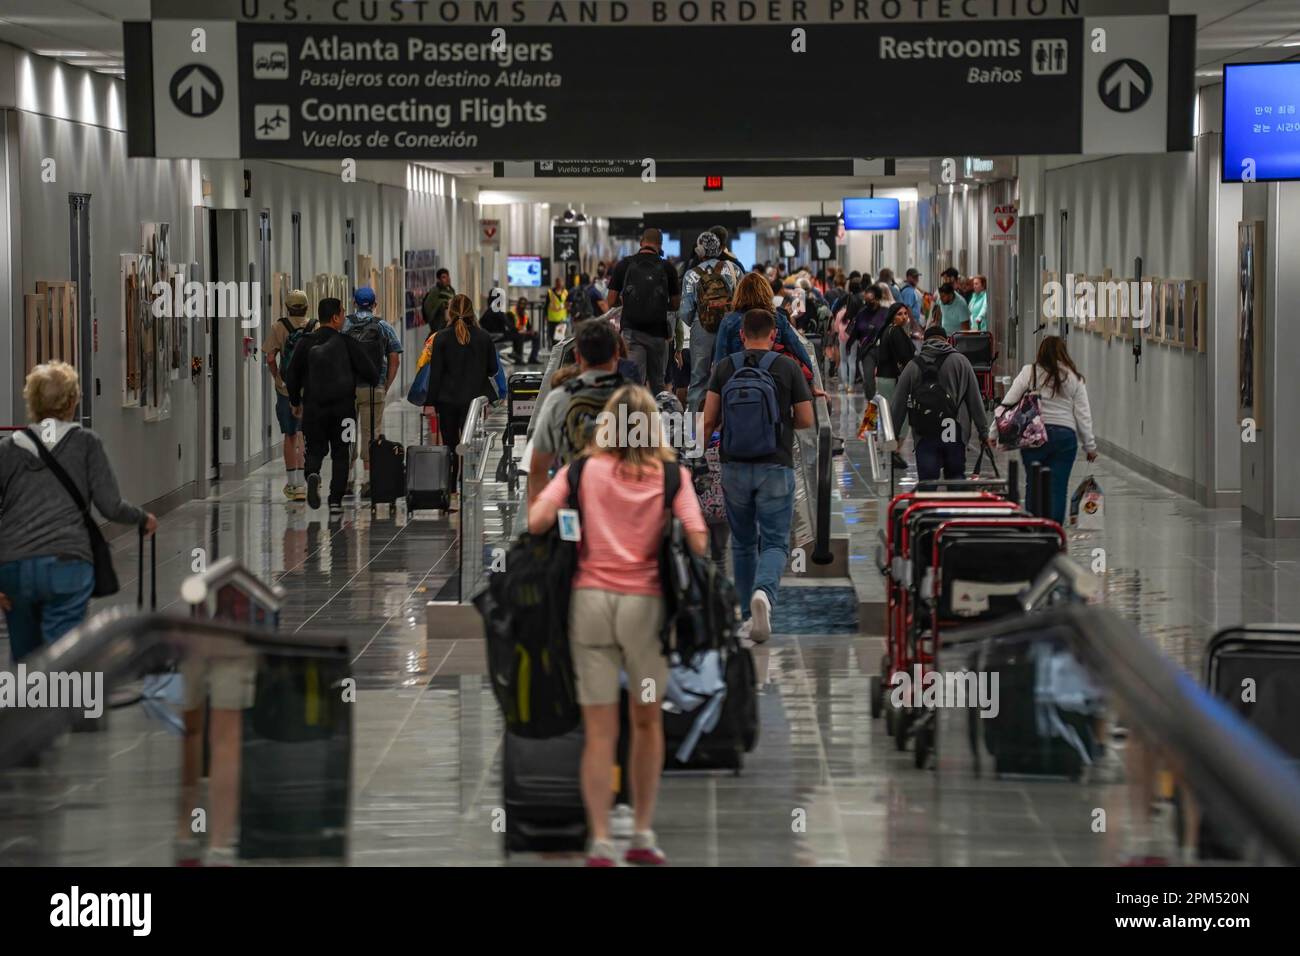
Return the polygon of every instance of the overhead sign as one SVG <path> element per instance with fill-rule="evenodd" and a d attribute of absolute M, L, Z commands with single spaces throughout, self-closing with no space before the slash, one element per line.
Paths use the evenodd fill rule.
<path fill-rule="evenodd" d="M 990 242 L 1017 242 L 1017 234 L 1018 209 L 1015 203 L 995 205 L 993 211 L 993 227 L 990 231 Z"/>
<path fill-rule="evenodd" d="M 865 70 L 922 101 L 939 101 L 961 123 L 917 123 L 889 146 L 903 156 L 1159 151 L 1190 148 L 1194 30 L 1192 17 L 957 18 L 920 22 L 893 21 L 887 11 L 905 4 L 883 3 L 872 21 L 845 12 L 867 3 L 522 3 L 379 3 L 372 0 L 245 0 L 257 22 L 210 24 L 204 55 L 192 53 L 193 20 L 153 20 L 152 69 L 137 61 L 142 50 L 127 43 L 128 125 L 153 124 L 156 156 L 192 157 L 522 160 L 538 156 L 623 156 L 627 160 L 554 160 L 537 175 L 658 177 L 657 161 L 720 159 L 716 112 L 705 110 L 648 110 L 630 123 L 569 123 L 565 117 L 602 115 L 611 103 L 644 100 L 644 79 L 629 63 L 654 62 L 664 75 L 686 75 L 736 43 L 739 28 L 746 48 L 762 50 L 776 69 L 801 70 L 803 55 L 792 50 L 789 23 L 800 23 L 807 49 L 818 50 L 818 79 L 829 88 L 853 88 Z M 828 111 L 806 115 L 800 87 L 789 84 L 768 93 L 772 112 L 805 116 L 799 137 L 774 137 L 760 124 L 734 123 L 723 138 L 728 155 L 792 159 L 807 153 L 811 142 L 834 142 L 850 157 L 879 151 L 877 130 L 897 123 L 889 97 L 871 98 L 847 128 Z M 1138 60 L 1151 77 L 1145 105 L 1120 114 L 1096 93 L 1101 69 L 1122 58 Z M 1111 117 L 1144 116 L 1146 135 L 1131 143 L 1105 133 L 1105 149 L 1094 149 L 1092 125 L 1099 109 Z M 631 23 L 671 21 L 687 9 L 735 9 L 735 20 L 676 29 L 628 29 Z M 1115 101 L 1137 102 L 1141 72 L 1108 78 Z M 520 15 L 498 31 L 478 26 L 480 7 Z M 1109 24 L 1107 54 L 1093 54 L 1085 29 L 1094 23 Z M 1147 36 L 1134 48 L 1129 24 L 1160 24 L 1160 43 Z M 221 130 L 218 134 L 172 135 L 172 119 Z M 153 113 L 142 110 L 140 85 L 153 76 Z M 933 7 L 997 9 L 998 4 L 936 2 Z M 212 73 L 182 73 L 174 97 L 171 84 L 181 69 L 195 65 Z M 1186 116 L 1186 128 L 1162 120 L 1170 109 Z M 222 101 L 201 118 L 191 111 L 210 107 L 219 82 Z M 1180 76 L 1170 80 L 1170 51 L 1176 50 Z M 1187 21 L 1170 42 L 1170 22 Z M 149 143 L 149 136 L 132 135 L 130 143 Z M 1067 11 L 1078 2 L 1056 0 Z"/>
<path fill-rule="evenodd" d="M 1183 111 L 1174 105 L 1169 71 L 1171 19 L 1163 16 L 1086 18 L 1084 23 L 1090 37 L 1095 30 L 1104 30 L 1106 51 L 1086 54 L 1083 73 L 1083 127 L 1085 131 L 1084 154 L 1165 152 L 1171 115 L 1177 115 Z M 1188 114 L 1181 122 L 1190 139 L 1192 119 Z"/>
<path fill-rule="evenodd" d="M 495 219 L 479 219 L 480 245 L 499 251 L 501 247 L 500 230 L 500 221 Z"/>
<path fill-rule="evenodd" d="M 837 241 L 840 230 L 840 221 L 838 216 L 812 216 L 809 220 L 809 230 L 812 249 L 811 258 L 818 261 L 827 261 L 835 258 Z"/>
<path fill-rule="evenodd" d="M 790 259 L 797 257 L 798 251 L 799 234 L 797 230 L 781 230 L 780 234 L 781 258 Z"/>
<path fill-rule="evenodd" d="M 580 227 L 576 225 L 557 225 L 553 225 L 553 259 L 566 264 L 577 263 L 579 258 Z"/>

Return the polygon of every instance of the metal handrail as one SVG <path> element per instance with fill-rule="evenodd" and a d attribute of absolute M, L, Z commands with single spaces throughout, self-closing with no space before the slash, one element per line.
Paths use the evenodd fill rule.
<path fill-rule="evenodd" d="M 227 556 L 217 561 L 204 571 L 190 576 L 182 583 L 181 596 L 188 604 L 197 605 L 215 590 L 228 584 L 233 584 L 267 607 L 276 611 L 280 609 L 285 593 L 281 586 L 264 582 L 233 557 Z"/>
<path fill-rule="evenodd" d="M 832 563 L 834 558 L 830 548 L 830 528 L 832 489 L 832 432 L 830 407 L 828 398 L 815 396 L 812 403 L 814 414 L 814 427 L 816 434 L 816 481 L 814 507 L 814 540 L 812 556 L 813 564 L 824 565 Z M 814 389 L 825 390 L 819 361 L 813 360 L 812 367 Z M 811 346 L 806 336 L 795 329 L 811 358 Z"/>
<path fill-rule="evenodd" d="M 1082 603 L 1089 603 L 1100 597 L 1101 587 L 1095 576 L 1065 555 L 1058 555 L 1053 558 L 1028 587 L 1017 596 L 1018 601 L 1025 612 L 1037 611 L 1065 600 L 1072 600 Z"/>
<path fill-rule="evenodd" d="M 1058 637 L 1102 685 L 1109 689 L 1130 727 L 1147 729 L 1153 742 L 1172 757 L 1196 794 L 1208 796 L 1215 809 L 1240 828 L 1259 835 L 1279 858 L 1293 865 L 1300 864 L 1300 774 L 1272 743 L 1175 665 L 1131 623 L 1108 609 L 1075 604 L 1060 604 L 1035 613 L 961 629 L 943 640 L 944 649 L 991 639 L 1006 639 L 1026 630 Z"/>
<path fill-rule="evenodd" d="M 485 431 L 485 410 L 489 404 L 486 396 L 479 396 L 472 401 L 467 414 L 455 447 L 456 453 L 465 456 L 473 450 L 470 444 L 466 442 L 466 436 L 477 437 L 480 433 Z"/>
<path fill-rule="evenodd" d="M 226 622 L 165 613 L 140 614 L 121 606 L 105 609 L 52 644 L 44 646 L 21 662 L 28 672 L 104 673 L 104 691 L 149 671 L 163 668 L 179 654 L 224 660 L 247 660 L 265 652 L 338 657 L 347 661 L 349 654 L 346 638 L 256 630 Z M 78 711 L 65 708 L 44 707 L 40 708 L 0 708 L 0 770 L 12 766 L 28 754 L 43 749 L 76 720 Z"/>

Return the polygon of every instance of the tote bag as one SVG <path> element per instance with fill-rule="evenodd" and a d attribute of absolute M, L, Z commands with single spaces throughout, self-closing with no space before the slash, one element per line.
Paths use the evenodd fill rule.
<path fill-rule="evenodd" d="M 1047 430 L 1042 418 L 1036 381 L 1036 366 L 1033 370 L 1031 385 L 1014 407 L 999 406 L 995 421 L 999 444 L 1005 450 L 1041 447 L 1047 440 Z"/>

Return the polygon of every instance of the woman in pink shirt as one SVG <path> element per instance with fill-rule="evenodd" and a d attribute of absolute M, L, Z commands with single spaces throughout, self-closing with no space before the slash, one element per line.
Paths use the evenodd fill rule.
<path fill-rule="evenodd" d="M 635 819 L 633 841 L 624 858 L 628 863 L 664 864 L 651 827 L 664 756 L 661 697 L 669 672 L 659 639 L 665 612 L 657 562 L 665 529 L 664 467 L 679 468 L 681 482 L 672 504 L 673 515 L 681 521 L 691 549 L 704 555 L 709 535 L 688 470 L 678 465 L 675 451 L 666 443 L 658 410 L 652 394 L 641 386 L 625 386 L 610 396 L 586 450 L 578 495 L 580 540 L 569 622 L 570 643 L 585 731 L 581 782 L 592 838 L 588 866 L 616 866 L 616 853 L 608 835 L 618 729 L 619 671 L 627 672 L 632 726 L 629 775 Z M 529 508 L 529 530 L 537 535 L 551 529 L 568 500 L 568 467 L 562 468 Z"/>

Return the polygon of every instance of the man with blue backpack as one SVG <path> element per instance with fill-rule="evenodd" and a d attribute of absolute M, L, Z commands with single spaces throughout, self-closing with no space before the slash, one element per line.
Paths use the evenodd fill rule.
<path fill-rule="evenodd" d="M 283 455 L 286 471 L 285 497 L 291 501 L 302 501 L 306 499 L 303 436 L 300 420 L 293 414 L 285 379 L 295 349 L 303 337 L 315 331 L 318 322 L 307 319 L 309 300 L 302 290 L 293 290 L 285 296 L 284 304 L 287 315 L 271 325 L 261 347 L 276 390 L 276 416 L 283 441 Z"/>
<path fill-rule="evenodd" d="M 793 444 L 795 431 L 814 425 L 813 395 L 796 361 L 772 350 L 777 334 L 774 314 L 764 309 L 752 309 L 743 316 L 741 331 L 744 351 L 731 354 L 715 364 L 704 404 L 702 434 L 709 435 L 720 429 L 723 495 L 730 530 L 736 590 L 746 617 L 744 632 L 757 644 L 771 636 L 771 613 L 788 556 L 795 487 Z"/>

